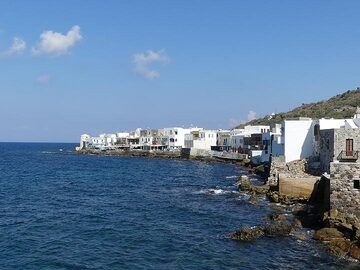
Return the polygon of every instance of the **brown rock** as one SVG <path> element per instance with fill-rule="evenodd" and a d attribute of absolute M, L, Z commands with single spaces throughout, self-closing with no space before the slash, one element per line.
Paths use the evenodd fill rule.
<path fill-rule="evenodd" d="M 244 175 L 242 175 L 237 181 L 238 185 L 239 183 L 239 187 L 242 191 L 246 191 L 250 190 L 250 181 L 248 177 Z"/>
<path fill-rule="evenodd" d="M 351 242 L 346 240 L 342 238 L 337 238 L 339 239 L 332 239 L 328 244 L 328 248 L 330 252 L 338 256 L 343 256 L 347 255 L 351 247 Z"/>
<path fill-rule="evenodd" d="M 288 236 L 290 233 L 292 229 L 291 223 L 286 220 L 279 220 L 281 221 L 276 221 L 269 223 L 264 226 L 264 233 L 265 235 L 270 237 L 283 236 Z"/>
<path fill-rule="evenodd" d="M 262 229 L 258 227 L 244 227 L 234 232 L 229 234 L 228 236 L 230 239 L 244 241 L 253 241 L 259 238 L 260 237 L 264 234 Z"/>
<path fill-rule="evenodd" d="M 313 237 L 315 240 L 328 241 L 332 240 L 333 239 L 338 239 L 343 237 L 343 234 L 340 232 L 335 228 L 323 228 L 315 232 Z"/>
<path fill-rule="evenodd" d="M 337 217 L 338 215 L 338 210 L 336 209 L 331 209 L 329 212 L 330 219 L 331 217 L 332 219 Z"/>
<path fill-rule="evenodd" d="M 250 195 L 249 202 L 252 204 L 257 204 L 258 202 L 258 201 L 257 197 L 255 193 L 254 193 Z"/>
<path fill-rule="evenodd" d="M 295 227 L 302 227 L 302 223 L 301 223 L 300 219 L 296 218 L 295 217 L 294 226 Z"/>
<path fill-rule="evenodd" d="M 273 213 L 268 216 L 270 220 L 277 221 L 285 221 L 286 219 L 285 215 L 281 213 Z"/>
<path fill-rule="evenodd" d="M 250 188 L 251 191 L 253 191 L 258 194 L 266 194 L 269 190 L 270 187 L 267 185 L 259 186 L 251 185 Z"/>
<path fill-rule="evenodd" d="M 354 258 L 358 260 L 360 260 L 360 248 L 357 246 L 353 245 L 350 249 L 349 251 L 349 255 Z"/>

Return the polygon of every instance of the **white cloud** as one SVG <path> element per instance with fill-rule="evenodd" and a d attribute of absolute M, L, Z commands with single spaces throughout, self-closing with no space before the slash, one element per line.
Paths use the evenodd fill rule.
<path fill-rule="evenodd" d="M 150 65 L 154 63 L 159 63 L 164 65 L 168 63 L 169 63 L 169 59 L 164 50 L 157 51 L 148 50 L 147 52 L 143 53 L 138 53 L 134 55 L 133 56 L 133 60 L 132 60 L 134 67 L 134 72 L 143 77 L 148 79 L 152 79 L 156 78 L 160 76 L 160 74 L 158 71 L 151 69 Z"/>
<path fill-rule="evenodd" d="M 249 121 L 256 119 L 256 117 L 257 113 L 251 110 L 248 112 L 247 119 Z"/>
<path fill-rule="evenodd" d="M 239 126 L 239 125 L 244 123 L 244 121 L 240 119 L 230 118 L 229 121 L 229 127 L 232 128 Z"/>
<path fill-rule="evenodd" d="M 36 78 L 36 81 L 38 84 L 45 85 L 49 83 L 51 79 L 51 76 L 49 75 L 43 74 L 45 75 L 41 75 Z"/>
<path fill-rule="evenodd" d="M 58 56 L 63 55 L 69 53 L 70 48 L 74 46 L 76 43 L 82 39 L 82 35 L 81 35 L 79 26 L 75 25 L 68 31 L 66 35 L 57 32 L 49 31 L 44 31 L 40 36 L 40 41 L 36 46 L 32 48 L 33 55 L 41 55 L 45 54 Z"/>
<path fill-rule="evenodd" d="M 23 53 L 25 51 L 26 47 L 26 42 L 23 40 L 17 37 L 14 37 L 13 42 L 10 48 L 5 51 L 1 52 L 0 55 L 2 57 L 6 57 L 14 55 Z"/>

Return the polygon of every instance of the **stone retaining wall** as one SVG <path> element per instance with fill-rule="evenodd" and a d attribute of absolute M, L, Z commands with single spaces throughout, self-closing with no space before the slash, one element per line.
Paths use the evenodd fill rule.
<path fill-rule="evenodd" d="M 331 209 L 337 209 L 340 214 L 345 217 L 348 223 L 354 225 L 360 223 L 360 189 L 356 189 L 354 185 L 355 181 L 360 180 L 360 163 L 339 163 L 332 162 L 330 165 L 330 205 Z"/>
<path fill-rule="evenodd" d="M 308 178 L 313 176 L 311 175 L 306 172 L 308 169 L 308 160 L 304 159 L 302 160 L 298 160 L 287 163 L 285 163 L 285 159 L 282 155 L 278 157 L 271 157 L 270 171 L 268 179 L 268 184 L 272 186 L 277 186 L 278 184 L 279 174 L 283 175 L 283 177 L 292 178 Z"/>

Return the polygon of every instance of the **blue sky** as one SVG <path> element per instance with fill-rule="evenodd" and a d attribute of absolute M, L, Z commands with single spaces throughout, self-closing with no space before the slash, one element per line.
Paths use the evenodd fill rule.
<path fill-rule="evenodd" d="M 76 142 L 81 133 L 97 134 L 138 128 L 193 125 L 209 128 L 228 128 L 235 123 L 274 112 L 286 111 L 301 104 L 327 98 L 339 93 L 359 86 L 360 30 L 358 18 L 360 1 L 107 1 L 0 1 L 0 112 L 1 118 L 0 141 L 37 141 Z"/>

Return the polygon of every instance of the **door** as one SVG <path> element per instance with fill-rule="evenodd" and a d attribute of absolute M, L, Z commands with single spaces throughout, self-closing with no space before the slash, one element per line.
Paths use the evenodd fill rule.
<path fill-rule="evenodd" d="M 346 139 L 346 156 L 353 156 L 353 139 Z"/>

